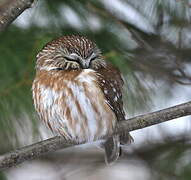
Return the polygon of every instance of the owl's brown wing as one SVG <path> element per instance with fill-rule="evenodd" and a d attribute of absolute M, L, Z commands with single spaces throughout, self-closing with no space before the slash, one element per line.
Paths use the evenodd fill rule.
<path fill-rule="evenodd" d="M 120 71 L 115 67 L 112 65 L 108 63 L 107 64 L 106 68 L 101 68 L 103 69 L 98 70 L 99 76 L 99 84 L 104 94 L 108 104 L 115 114 L 117 118 L 118 122 L 119 121 L 125 120 L 125 113 L 123 107 L 122 92 L 122 88 L 124 83 L 122 79 Z M 133 141 L 133 138 L 130 136 L 129 132 L 123 132 L 120 136 L 120 140 L 121 144 L 127 144 Z"/>
<path fill-rule="evenodd" d="M 123 109 L 122 91 L 123 81 L 120 73 L 119 70 L 112 65 L 108 63 L 106 67 L 98 70 L 98 78 L 99 84 L 105 96 L 107 103 L 113 111 L 115 114 L 118 121 L 125 120 L 125 113 Z M 130 143 L 132 139 L 129 133 L 130 132 L 124 132 L 119 135 L 115 135 L 112 137 L 108 138 L 104 144 L 106 157 L 106 163 L 110 163 L 114 161 L 120 156 L 121 152 L 120 144 L 125 144 Z"/>
<path fill-rule="evenodd" d="M 115 114 L 117 118 L 118 121 L 125 120 L 125 114 L 123 108 L 122 91 L 123 81 L 121 77 L 121 75 L 118 69 L 112 65 L 111 64 L 107 64 L 106 68 L 101 68 L 103 69 L 98 70 L 99 76 L 99 84 L 104 94 L 108 104 Z"/>

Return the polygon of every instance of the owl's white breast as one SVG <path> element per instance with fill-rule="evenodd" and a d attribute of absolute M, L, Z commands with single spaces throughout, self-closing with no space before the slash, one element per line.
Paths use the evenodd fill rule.
<path fill-rule="evenodd" d="M 115 115 L 108 105 L 103 93 L 97 82 L 97 75 L 95 71 L 89 69 L 85 69 L 75 77 L 72 80 L 66 79 L 59 81 L 59 86 L 64 87 L 60 90 L 55 90 L 58 84 L 53 84 L 54 88 L 43 85 L 44 84 L 37 85 L 41 95 L 40 98 L 36 98 L 36 104 L 42 104 L 38 109 L 37 105 L 36 108 L 40 116 L 45 122 L 50 124 L 53 130 L 54 131 L 66 137 L 80 142 L 83 141 L 91 141 L 99 139 L 107 134 L 111 134 L 115 126 L 116 120 Z M 43 112 L 47 112 L 47 117 L 44 117 Z"/>

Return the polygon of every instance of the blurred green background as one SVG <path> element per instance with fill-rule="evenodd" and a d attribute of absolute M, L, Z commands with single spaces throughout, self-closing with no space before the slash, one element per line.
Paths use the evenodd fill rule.
<path fill-rule="evenodd" d="M 125 108 L 129 117 L 154 110 L 185 102 L 191 100 L 191 1 L 186 0 L 79 0 L 39 0 L 34 3 L 33 7 L 18 17 L 16 21 L 0 34 L 0 155 L 22 146 L 33 143 L 41 139 L 51 136 L 50 132 L 47 132 L 39 122 L 33 107 L 31 93 L 31 86 L 35 73 L 35 56 L 47 42 L 62 35 L 78 34 L 86 36 L 96 42 L 106 58 L 121 69 L 125 79 L 124 96 Z M 190 141 L 189 133 L 191 129 L 188 120 L 180 121 L 175 120 L 169 125 L 164 127 L 158 126 L 148 133 L 134 133 L 135 144 L 128 148 L 123 158 L 113 167 L 105 167 L 103 158 L 100 154 L 95 152 L 77 156 L 80 151 L 73 151 L 51 154 L 39 159 L 37 163 L 47 163 L 53 170 L 51 176 L 36 175 L 33 179 L 75 179 L 76 176 L 82 179 L 104 179 L 109 177 L 113 179 L 135 179 L 139 178 L 137 171 L 141 172 L 140 179 L 191 179 L 191 172 Z M 35 167 L 44 167 L 44 173 L 49 168 L 43 164 L 37 164 L 33 162 L 30 169 L 24 165 L 19 168 L 13 169 L 0 173 L 0 179 L 24 179 L 25 174 L 35 174 Z M 76 165 L 83 162 L 85 167 L 76 171 Z M 68 171 L 62 171 L 68 162 Z M 59 172 L 55 178 L 54 174 L 59 166 Z M 156 138 L 151 138 L 157 130 Z M 180 131 L 176 131 L 179 126 L 183 127 Z M 75 175 L 80 172 L 81 176 Z M 105 172 L 100 173 L 100 169 Z"/>

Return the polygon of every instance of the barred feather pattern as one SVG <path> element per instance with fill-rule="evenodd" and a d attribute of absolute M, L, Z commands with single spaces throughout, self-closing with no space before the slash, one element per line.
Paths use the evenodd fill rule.
<path fill-rule="evenodd" d="M 53 71 L 39 71 L 37 74 L 32 86 L 33 94 L 34 104 L 39 116 L 52 131 L 61 135 L 68 139 L 79 142 L 86 141 L 93 141 L 99 139 L 104 136 L 112 133 L 116 125 L 117 118 L 115 114 L 110 107 L 104 93 L 100 87 L 100 84 L 98 83 L 99 75 L 96 71 L 89 69 L 86 69 L 78 71 L 61 71 L 57 70 Z M 101 80 L 104 85 L 105 81 Z"/>

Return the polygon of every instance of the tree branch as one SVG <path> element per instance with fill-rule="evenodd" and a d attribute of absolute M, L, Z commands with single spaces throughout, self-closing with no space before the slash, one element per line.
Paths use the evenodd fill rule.
<path fill-rule="evenodd" d="M 0 5 L 0 32 L 6 29 L 6 27 L 14 21 L 22 12 L 28 8 L 30 8 L 34 0 L 9 0 L 4 3 Z"/>
<path fill-rule="evenodd" d="M 63 137 L 57 136 L 54 137 L 25 147 L 24 147 L 13 152 L 8 153 L 0 157 L 0 170 L 12 167 L 21 163 L 27 160 L 30 160 L 38 157 L 46 153 L 56 151 L 56 150 L 65 148 L 76 145 L 78 143 L 66 141 Z M 143 128 L 164 122 L 170 120 L 181 117 L 189 115 L 191 115 L 191 101 L 189 102 L 172 107 L 158 111 L 142 115 L 119 122 L 118 128 L 114 134 L 118 134 L 124 131 L 131 131 Z"/>

